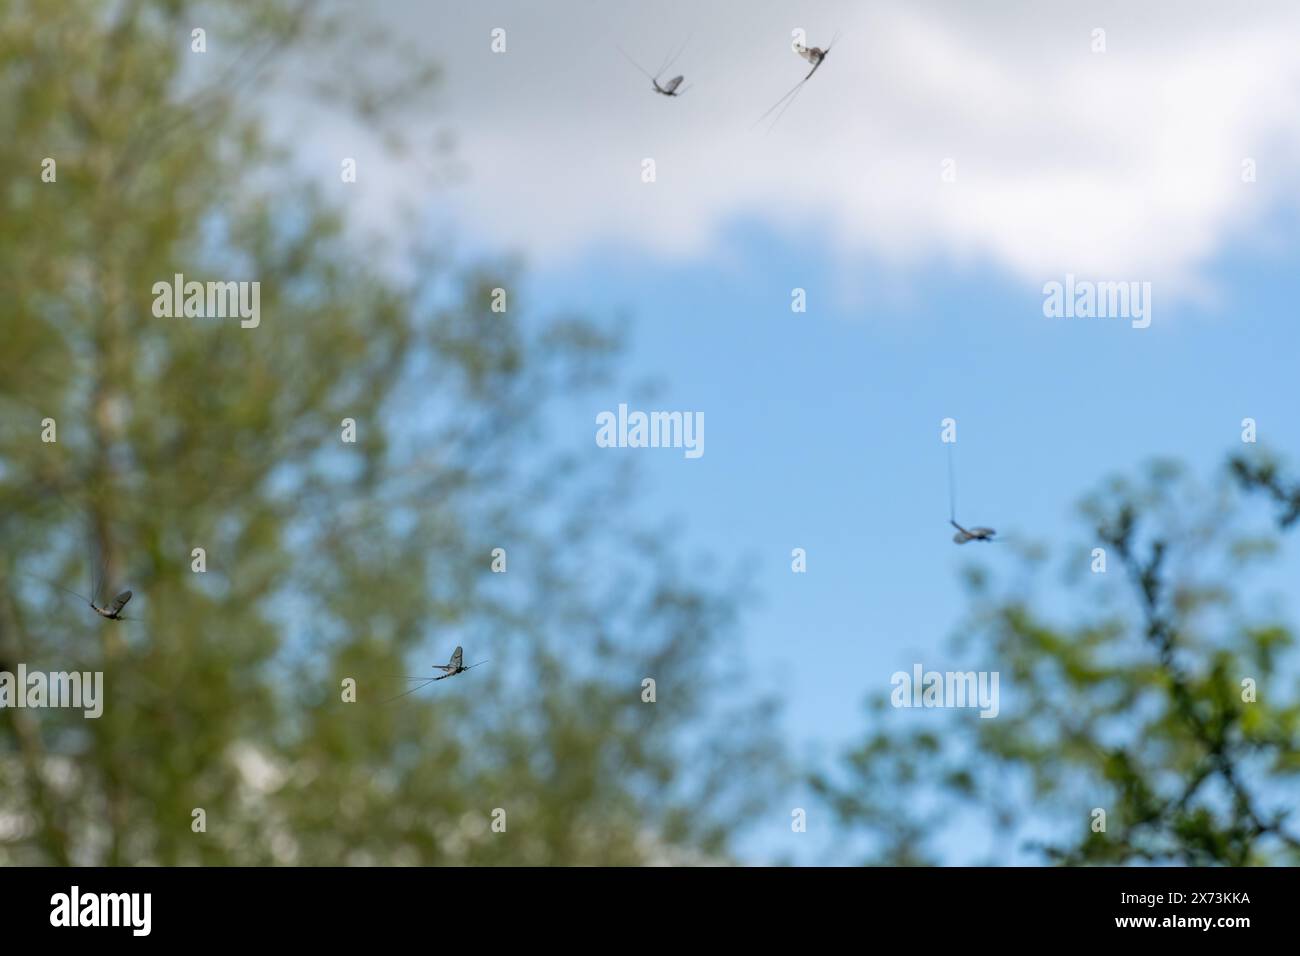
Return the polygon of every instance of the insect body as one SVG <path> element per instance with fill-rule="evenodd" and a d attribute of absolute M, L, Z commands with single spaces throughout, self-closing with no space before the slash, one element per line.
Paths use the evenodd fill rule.
<path fill-rule="evenodd" d="M 676 96 L 680 95 L 677 91 L 684 78 L 681 74 L 667 81 L 662 88 L 656 79 L 652 78 L 652 85 L 656 92 L 666 96 Z"/>
<path fill-rule="evenodd" d="M 445 665 L 432 665 L 434 669 L 442 670 L 444 673 L 440 676 L 431 679 L 433 680 L 441 680 L 461 673 L 487 661 L 482 661 L 468 667 L 463 665 L 463 647 L 457 646 L 454 651 L 449 664 Z"/>
<path fill-rule="evenodd" d="M 121 620 L 121 612 L 132 597 L 132 593 L 129 589 L 119 593 L 112 601 L 103 607 L 98 607 L 93 602 L 89 603 L 94 611 L 102 617 L 111 620 Z"/>
<path fill-rule="evenodd" d="M 641 66 L 619 47 L 624 57 L 639 71 L 652 80 L 652 89 L 658 94 L 670 97 L 676 97 L 685 93 L 687 88 L 680 88 L 685 77 L 679 75 L 668 80 L 661 85 L 658 79 L 673 65 L 685 48 L 685 44 L 679 51 L 666 60 L 657 73 L 651 74 Z"/>
<path fill-rule="evenodd" d="M 805 78 L 805 80 L 811 77 L 811 76 L 821 64 L 829 51 L 829 47 L 824 51 L 818 47 L 808 48 L 795 43 L 794 49 L 801 56 L 813 64 L 813 68 Z"/>
<path fill-rule="evenodd" d="M 996 532 L 993 528 L 977 527 L 967 530 L 954 521 L 949 522 L 958 530 L 953 538 L 955 543 L 962 544 L 973 540 L 984 541 L 992 541 Z"/>

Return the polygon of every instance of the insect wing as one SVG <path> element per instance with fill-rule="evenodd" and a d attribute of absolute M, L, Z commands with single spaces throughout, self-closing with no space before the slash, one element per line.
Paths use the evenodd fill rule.
<path fill-rule="evenodd" d="M 463 650 L 461 646 L 457 646 L 452 656 L 450 663 L 450 668 L 457 670 L 461 669 L 463 661 Z"/>
<path fill-rule="evenodd" d="M 983 527 L 977 527 L 970 530 L 973 537 L 987 538 L 991 537 L 997 533 L 994 529 Z"/>
<path fill-rule="evenodd" d="M 960 545 L 974 539 L 974 535 L 968 533 L 964 531 L 958 531 L 953 537 L 953 541 Z"/>
<path fill-rule="evenodd" d="M 679 75 L 668 81 L 663 87 L 664 92 L 670 94 L 674 93 L 683 81 L 684 77 Z"/>
<path fill-rule="evenodd" d="M 118 594 L 114 599 L 108 609 L 111 614 L 118 614 L 132 598 L 132 593 L 129 589 Z"/>

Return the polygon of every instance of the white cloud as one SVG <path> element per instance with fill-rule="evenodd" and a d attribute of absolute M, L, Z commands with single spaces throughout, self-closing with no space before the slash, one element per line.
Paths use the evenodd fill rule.
<path fill-rule="evenodd" d="M 416 200 L 454 216 L 485 242 L 521 249 L 542 263 L 576 256 L 613 242 L 667 258 L 722 254 L 728 226 L 753 219 L 827 239 L 829 252 L 847 262 L 865 254 L 899 266 L 937 255 L 990 264 L 1035 285 L 1064 273 L 1163 281 L 1185 293 L 1198 286 L 1200 269 L 1229 242 L 1247 239 L 1273 209 L 1298 197 L 1300 61 L 1294 53 L 1300 10 L 1293 2 L 1096 4 L 842 3 L 528 3 L 394 4 L 385 16 L 406 35 L 427 36 L 427 53 L 447 67 L 442 111 L 429 119 L 454 129 L 469 178 L 448 192 L 418 164 L 391 159 L 374 143 L 363 205 L 374 223 L 387 221 L 389 203 Z M 838 28 L 842 35 L 831 56 L 771 133 L 752 124 L 808 67 L 788 49 L 792 28 L 806 27 L 811 42 L 824 44 Z M 649 66 L 689 38 L 677 67 L 695 87 L 680 99 L 660 98 L 618 52 L 615 43 Z M 507 29 L 509 53 L 489 52 L 489 30 Z M 1258 162 L 1259 182 L 1242 184 L 1241 161 L 1249 156 Z M 658 182 L 640 182 L 641 158 L 656 159 Z M 1107 53 L 1091 53 L 1093 27 L 1106 29 Z M 940 163 L 956 160 L 957 182 L 940 182 Z M 318 142 L 346 140 L 351 133 L 317 129 Z"/>

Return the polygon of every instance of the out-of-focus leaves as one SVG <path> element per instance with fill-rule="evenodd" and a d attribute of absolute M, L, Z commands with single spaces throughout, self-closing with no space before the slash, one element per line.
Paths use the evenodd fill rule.
<path fill-rule="evenodd" d="M 610 374 L 618 335 L 579 316 L 548 317 L 515 300 L 503 315 L 488 308 L 492 288 L 515 285 L 515 263 L 457 263 L 443 250 L 414 249 L 401 269 L 352 237 L 333 182 L 313 181 L 268 134 L 258 93 L 308 92 L 345 62 L 349 100 L 380 143 L 428 121 L 437 71 L 303 0 L 212 3 L 0 0 L 0 286 L 0 663 L 105 672 L 105 714 L 96 721 L 60 709 L 0 713 L 0 819 L 0 863 L 216 864 L 449 863 L 590 864 L 727 860 L 732 837 L 777 790 L 781 764 L 767 699 L 748 700 L 720 645 L 734 625 L 733 584 L 687 566 L 628 512 L 625 476 L 550 449 L 547 410 Z M 260 282 L 261 324 L 153 315 L 154 283 L 187 280 Z M 106 623 L 24 573 L 79 587 L 92 560 L 135 591 L 136 625 Z M 427 673 L 458 644 L 492 663 L 386 705 L 406 674 Z M 206 24 L 210 54 L 190 53 L 193 24 Z M 58 443 L 40 441 L 41 418 L 57 420 Z M 496 547 L 508 552 L 508 573 L 490 572 Z M 41 182 L 43 158 L 57 160 L 57 182 Z M 657 680 L 657 702 L 641 701 L 644 678 Z M 206 550 L 207 571 L 191 571 L 193 548 Z M 343 419 L 356 422 L 356 443 L 340 441 Z M 345 681 L 356 681 L 357 702 L 342 700 Z M 206 832 L 192 829 L 196 809 L 206 812 Z"/>
<path fill-rule="evenodd" d="M 1292 818 L 1300 779 L 1300 702 L 1296 690 L 1293 628 L 1242 605 L 1239 572 L 1278 550 L 1275 537 L 1239 532 L 1240 495 L 1261 491 L 1285 508 L 1275 516 L 1281 531 L 1292 525 L 1291 504 L 1300 498 L 1274 462 L 1230 461 L 1226 480 L 1208 493 L 1194 486 L 1184 470 L 1165 463 L 1148 469 L 1144 481 L 1111 480 L 1083 506 L 1094 536 L 1109 551 L 1108 573 L 1063 576 L 1081 595 L 1077 602 L 1026 599 L 1022 582 L 1000 586 L 990 570 L 967 575 L 973 610 L 953 649 L 1002 674 L 1003 709 L 995 720 L 971 720 L 970 711 L 956 711 L 938 736 L 931 725 L 896 730 L 900 720 L 882 721 L 886 695 L 879 695 L 868 709 L 871 728 L 864 744 L 845 753 L 836 769 L 815 775 L 816 789 L 849 833 L 860 833 L 866 861 L 954 860 L 945 850 L 949 821 L 979 817 L 1004 846 L 989 862 L 1009 862 L 1014 851 L 1055 863 L 1293 864 L 1300 860 L 1300 820 Z M 1116 601 L 1116 587 L 1128 588 L 1127 601 Z"/>

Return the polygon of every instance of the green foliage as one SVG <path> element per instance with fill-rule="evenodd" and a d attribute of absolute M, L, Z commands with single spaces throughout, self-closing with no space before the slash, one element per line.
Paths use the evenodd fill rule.
<path fill-rule="evenodd" d="M 508 265 L 454 262 L 444 249 L 414 249 L 399 269 L 350 232 L 333 183 L 311 182 L 267 136 L 250 93 L 292 84 L 330 94 L 303 71 L 341 62 L 389 64 L 382 77 L 348 72 L 351 105 L 387 143 L 422 109 L 436 71 L 318 15 L 315 3 L 0 2 L 0 259 L 7 263 L 0 305 L 0 665 L 104 671 L 107 702 L 99 721 L 58 710 L 0 712 L 0 863 L 215 864 L 451 863 L 618 864 L 680 858 L 724 860 L 738 825 L 763 801 L 776 753 L 765 700 L 729 708 L 719 653 L 733 617 L 721 587 L 628 522 L 622 479 L 548 442 L 548 411 L 609 373 L 618 338 L 580 317 L 490 312 L 488 291 L 514 274 Z M 173 277 L 261 282 L 261 326 L 246 330 L 227 320 L 155 318 L 152 286 Z M 30 574 L 83 591 L 92 563 L 135 590 L 134 623 L 105 622 Z M 492 664 L 387 705 L 401 674 L 425 673 L 458 643 Z M 189 52 L 189 29 L 208 27 L 209 60 Z M 508 549 L 508 573 L 489 573 L 492 548 Z M 658 680 L 658 703 L 641 703 L 641 679 Z M 58 443 L 40 442 L 42 418 L 58 421 Z M 342 418 L 357 421 L 357 444 L 340 443 Z M 191 548 L 206 548 L 208 572 L 190 570 Z M 39 180 L 45 156 L 58 160 L 57 183 Z M 191 832 L 193 809 L 206 810 L 207 833 Z M 506 833 L 489 830 L 494 808 L 506 810 Z M 340 698 L 347 677 L 360 687 L 356 704 Z"/>
<path fill-rule="evenodd" d="M 1254 528 L 1244 495 L 1263 488 L 1284 508 L 1275 519 L 1286 530 L 1300 487 L 1286 487 L 1274 462 L 1235 460 L 1210 492 L 1196 488 L 1174 465 L 1157 462 L 1139 484 L 1115 480 L 1084 504 L 1091 530 L 1088 546 L 1070 550 L 1067 579 L 1082 598 L 1068 601 L 1041 582 L 1041 559 L 1027 559 L 1011 585 L 999 590 L 987 572 L 971 575 L 972 610 L 953 651 L 977 650 L 966 667 L 1001 671 L 1002 709 L 997 719 L 981 720 L 959 710 L 942 727 L 898 732 L 883 728 L 886 696 L 873 700 L 872 733 L 833 770 L 816 773 L 812 780 L 844 826 L 866 837 L 870 861 L 908 864 L 942 862 L 945 826 L 959 818 L 980 820 L 1000 841 L 988 862 L 1004 862 L 1017 848 L 1062 864 L 1177 863 L 1196 865 L 1294 864 L 1300 860 L 1300 821 L 1292 819 L 1300 761 L 1300 710 L 1293 629 L 1263 613 L 1244 572 L 1278 549 L 1269 534 Z M 1107 550 L 1107 573 L 1084 574 L 1095 546 Z M 1094 808 L 1106 811 L 1106 831 L 1093 832 Z M 1257 698 L 1249 702 L 1244 680 L 1254 680 Z"/>

